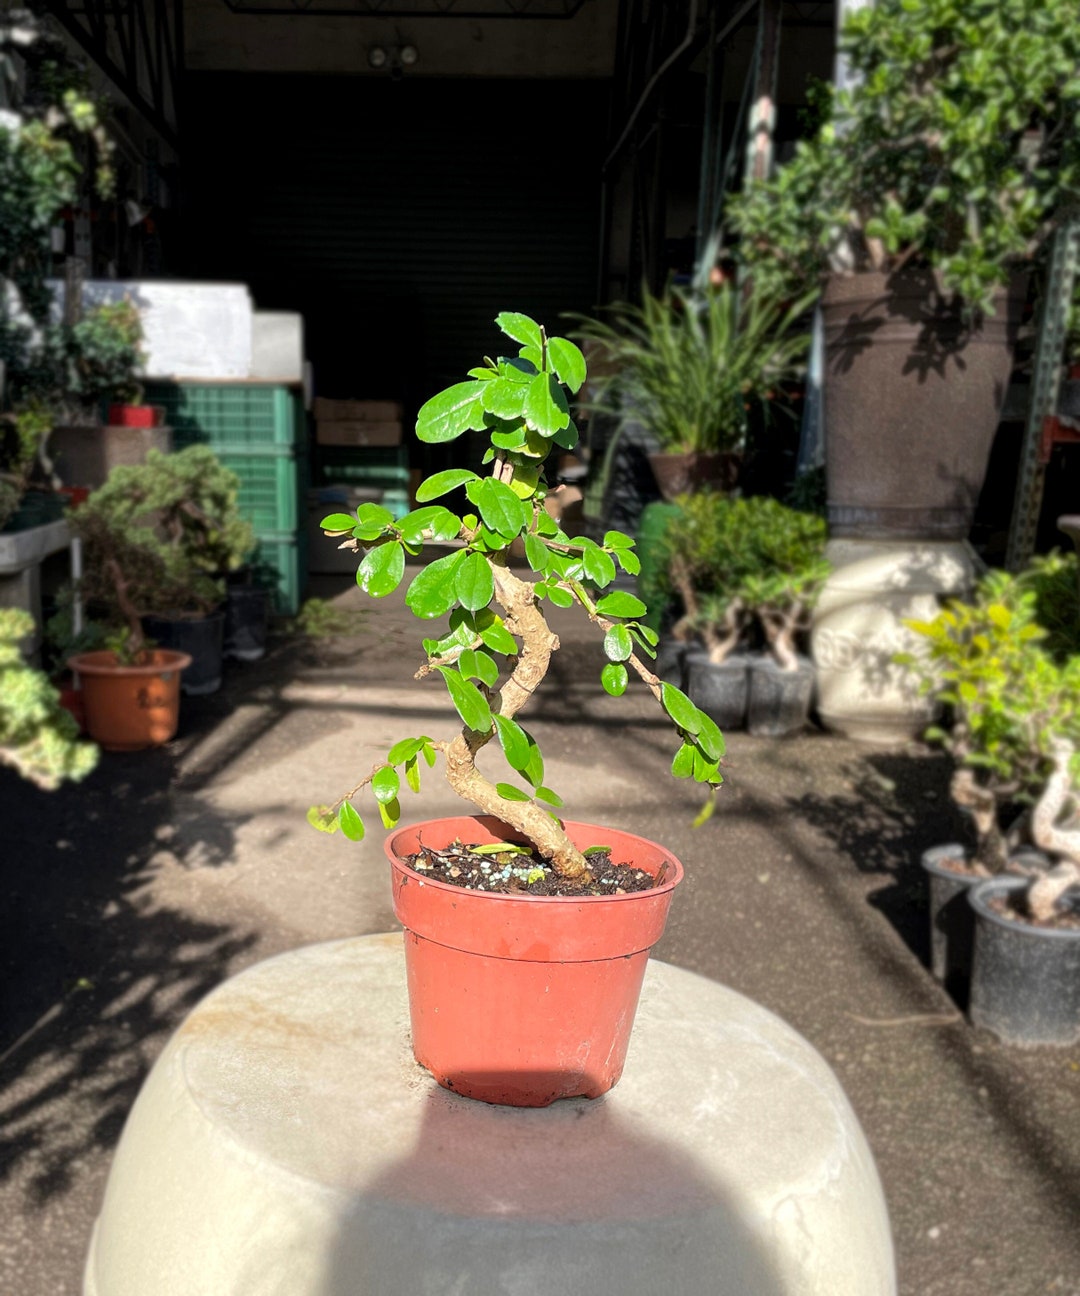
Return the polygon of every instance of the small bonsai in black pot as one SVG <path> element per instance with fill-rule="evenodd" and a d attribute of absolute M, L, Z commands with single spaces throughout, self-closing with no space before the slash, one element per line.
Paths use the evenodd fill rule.
<path fill-rule="evenodd" d="M 1036 560 L 1019 576 L 991 571 L 980 583 L 970 602 L 952 601 L 933 621 L 907 623 L 927 641 L 925 654 L 904 654 L 898 659 L 922 675 L 923 687 L 946 710 L 947 722 L 929 728 L 925 737 L 943 747 L 956 764 L 951 784 L 952 800 L 970 819 L 975 842 L 969 847 L 953 842 L 924 851 L 923 865 L 930 877 L 932 970 L 962 1001 L 970 972 L 974 919 L 966 896 L 977 883 L 1006 874 L 1021 875 L 1046 866 L 1031 809 L 1045 794 L 1062 742 L 1080 744 L 1080 662 L 1076 615 L 1075 559 L 1054 554 Z"/>

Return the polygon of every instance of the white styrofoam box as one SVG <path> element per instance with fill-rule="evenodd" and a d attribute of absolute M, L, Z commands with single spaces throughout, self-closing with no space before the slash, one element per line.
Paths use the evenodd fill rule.
<path fill-rule="evenodd" d="M 142 321 L 147 359 L 144 376 L 165 379 L 248 379 L 252 368 L 253 306 L 248 288 L 242 284 L 151 281 L 86 280 L 82 295 L 85 307 L 129 298 L 138 307 Z M 63 310 L 64 288 L 62 281 L 51 281 L 57 318 Z"/>
<path fill-rule="evenodd" d="M 252 357 L 250 377 L 255 380 L 289 384 L 302 384 L 304 361 L 303 318 L 300 314 L 285 312 L 255 311 L 252 318 Z"/>

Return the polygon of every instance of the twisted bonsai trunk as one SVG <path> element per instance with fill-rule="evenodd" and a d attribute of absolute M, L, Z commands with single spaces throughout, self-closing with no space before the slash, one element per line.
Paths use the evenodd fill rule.
<path fill-rule="evenodd" d="M 1080 882 L 1080 826 L 1058 827 L 1058 820 L 1068 804 L 1076 802 L 1076 792 L 1072 784 L 1070 765 L 1074 752 L 1073 743 L 1060 739 L 1054 743 L 1053 759 L 1055 768 L 1032 815 L 1032 832 L 1037 845 L 1048 852 L 1067 857 L 1032 884 L 1027 893 L 1028 911 L 1035 921 L 1048 921 L 1053 917 L 1060 899 L 1069 888 Z"/>

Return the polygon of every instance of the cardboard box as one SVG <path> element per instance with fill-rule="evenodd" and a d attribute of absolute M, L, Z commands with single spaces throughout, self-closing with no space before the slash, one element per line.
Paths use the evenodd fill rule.
<path fill-rule="evenodd" d="M 403 417 L 403 408 L 400 402 L 381 400 L 334 400 L 318 397 L 314 400 L 314 416 L 317 421 L 368 421 L 377 423 L 400 422 Z"/>
<path fill-rule="evenodd" d="M 370 447 L 388 447 L 401 444 L 403 429 L 401 421 L 334 420 L 328 421 L 322 420 L 316 422 L 316 440 L 320 445 Z"/>

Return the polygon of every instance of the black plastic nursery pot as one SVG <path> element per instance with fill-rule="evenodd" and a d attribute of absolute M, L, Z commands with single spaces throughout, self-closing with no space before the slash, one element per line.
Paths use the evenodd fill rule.
<path fill-rule="evenodd" d="M 972 1024 L 987 1029 L 1005 1043 L 1023 1046 L 1051 1045 L 1066 1046 L 1080 1043 L 1080 928 L 1041 928 L 995 911 L 992 901 L 1018 893 L 1029 884 L 1025 878 L 997 877 L 984 881 L 969 891 L 968 898 L 976 919 L 969 1013 Z M 1080 915 L 1080 887 L 1067 894 L 1067 900 Z"/>
<path fill-rule="evenodd" d="M 748 732 L 756 736 L 779 737 L 797 733 L 805 726 L 809 713 L 815 678 L 814 666 L 809 659 L 800 656 L 795 670 L 783 670 L 771 656 L 755 656 L 750 659 L 749 670 L 747 721 Z"/>
<path fill-rule="evenodd" d="M 226 593 L 224 635 L 224 656 L 245 661 L 257 660 L 265 654 L 267 637 L 269 613 L 269 591 L 257 585 L 228 585 Z"/>
<path fill-rule="evenodd" d="M 932 973 L 962 1008 L 968 1004 L 975 930 L 975 913 L 968 899 L 971 889 L 989 879 L 951 867 L 949 862 L 964 862 L 968 852 L 961 843 L 948 843 L 923 851 L 920 864 L 929 877 L 930 963 Z M 1045 856 L 1033 848 L 1024 848 L 1011 857 L 1019 866 L 1029 862 L 1045 866 L 1048 862 Z"/>
<path fill-rule="evenodd" d="M 743 727 L 747 710 L 749 687 L 748 668 L 750 659 L 743 653 L 733 653 L 719 663 L 711 662 L 705 648 L 691 646 L 685 654 L 686 690 L 692 701 L 724 730 L 735 730 Z"/>
<path fill-rule="evenodd" d="M 143 619 L 144 630 L 148 637 L 162 647 L 188 654 L 192 660 L 182 679 L 182 691 L 189 695 L 205 695 L 219 690 L 222 681 L 225 614 L 224 610 L 217 610 L 204 617 L 192 618 L 172 618 L 149 616 Z"/>

